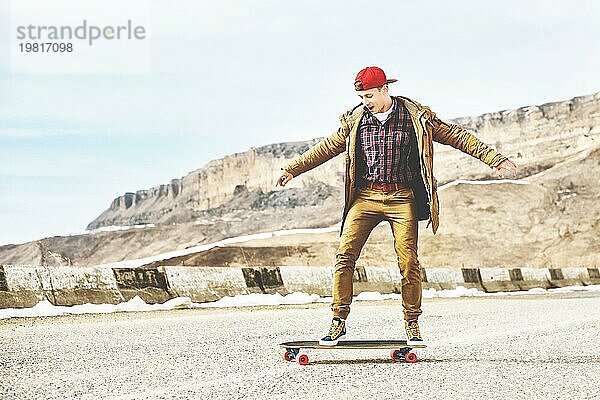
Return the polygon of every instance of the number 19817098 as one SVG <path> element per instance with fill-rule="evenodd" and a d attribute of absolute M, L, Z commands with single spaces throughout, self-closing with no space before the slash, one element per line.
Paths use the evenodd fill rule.
<path fill-rule="evenodd" d="M 19 47 L 21 52 L 47 52 L 45 53 L 54 52 L 73 52 L 73 47 L 72 43 L 37 43 L 19 43 Z"/>

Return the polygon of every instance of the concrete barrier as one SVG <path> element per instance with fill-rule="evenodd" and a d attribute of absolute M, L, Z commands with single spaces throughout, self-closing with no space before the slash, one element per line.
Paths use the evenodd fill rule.
<path fill-rule="evenodd" d="M 271 294 L 278 293 L 283 295 L 288 293 L 282 279 L 280 271 L 278 267 L 247 267 L 241 269 L 245 280 L 247 289 L 252 293 L 258 293 Z"/>
<path fill-rule="evenodd" d="M 402 276 L 398 267 L 394 266 L 387 267 L 381 266 L 369 266 L 367 267 L 357 267 L 354 274 L 353 281 L 354 295 L 363 292 L 400 293 Z"/>
<path fill-rule="evenodd" d="M 478 269 L 440 268 L 426 268 L 425 273 L 429 284 L 437 284 L 442 289 L 454 289 L 458 286 L 461 286 L 469 288 L 476 288 L 483 291 Z"/>
<path fill-rule="evenodd" d="M 105 267 L 73 267 L 57 266 L 55 267 L 40 267 L 46 269 L 47 274 L 41 274 L 42 287 L 45 292 L 52 294 L 51 302 L 56 305 L 69 305 L 89 303 L 98 304 L 117 304 L 124 301 L 124 297 L 118 288 L 116 279 L 111 268 Z"/>
<path fill-rule="evenodd" d="M 288 292 L 302 292 L 310 294 L 317 294 L 321 296 L 331 296 L 333 284 L 333 267 L 317 267 L 295 266 L 280 266 L 279 269 L 283 283 Z"/>
<path fill-rule="evenodd" d="M 517 274 L 514 272 L 511 274 L 510 270 L 503 268 L 479 268 L 479 274 L 481 281 L 481 285 L 486 292 L 516 291 L 521 290 L 512 280 L 513 277 L 518 278 Z"/>
<path fill-rule="evenodd" d="M 6 308 L 11 307 L 31 307 L 40 301 L 47 300 L 56 305 L 71 305 L 88 303 L 101 304 L 115 304 L 122 302 L 124 298 L 118 288 L 111 268 L 102 267 L 37 266 L 25 265 L 5 265 L 0 267 L 0 307 Z"/>
<path fill-rule="evenodd" d="M 23 265 L 2 265 L 0 268 L 0 308 L 19 308 L 30 307 L 47 298 L 44 292 L 40 281 L 39 272 L 42 267 Z"/>
<path fill-rule="evenodd" d="M 195 302 L 201 302 L 214 301 L 226 296 L 233 296 L 239 294 L 247 294 L 251 292 L 248 289 L 246 280 L 241 269 L 237 268 L 217 267 L 185 267 L 165 266 L 164 269 L 170 290 L 177 296 L 186 296 L 191 298 Z"/>
<path fill-rule="evenodd" d="M 591 284 L 595 285 L 600 284 L 600 272 L 598 268 L 587 268 L 588 272 L 588 276 Z"/>
<path fill-rule="evenodd" d="M 146 268 L 74 267 L 59 267 L 12 265 L 0 265 L 0 308 L 30 307 L 45 299 L 56 305 L 71 305 L 87 303 L 116 303 L 128 300 L 137 295 L 148 303 L 161 303 L 175 297 L 186 296 L 197 302 L 215 301 L 225 296 L 255 293 L 278 293 L 282 295 L 298 291 L 323 296 L 332 296 L 333 268 L 295 266 L 234 268 L 224 267 L 196 267 L 162 266 Z M 422 268 L 423 289 L 453 289 L 460 286 L 492 292 L 522 290 L 580 285 L 600 284 L 600 271 L 596 268 L 537 269 L 533 268 L 478 268 Z M 398 268 L 394 266 L 356 266 L 353 278 L 355 295 L 367 291 L 377 291 L 383 293 L 400 293 L 402 277 Z"/>
<path fill-rule="evenodd" d="M 579 275 L 581 273 L 581 269 L 577 268 L 576 271 L 571 272 L 572 268 L 567 269 L 553 268 L 548 268 L 548 278 L 550 282 L 550 286 L 554 288 L 578 285 L 582 285 L 582 281 Z"/>
<path fill-rule="evenodd" d="M 436 282 L 432 282 L 428 276 L 427 271 L 427 269 L 423 268 L 421 268 L 421 272 L 422 288 L 426 290 L 431 289 L 439 290 L 443 290 L 442 286 L 438 283 Z"/>
<path fill-rule="evenodd" d="M 170 293 L 166 276 L 164 271 L 164 267 L 152 267 L 148 268 L 112 268 L 119 291 L 125 300 L 129 300 L 137 295 L 147 303 L 162 303 L 177 296 L 173 293 Z"/>
<path fill-rule="evenodd" d="M 551 287 L 548 270 L 545 268 L 519 268 L 519 275 L 513 272 L 514 277 L 513 282 L 522 290 L 527 290 L 535 288 L 541 288 L 546 289 Z"/>
<path fill-rule="evenodd" d="M 589 274 L 588 268 L 565 268 L 561 269 L 564 281 L 560 283 L 563 285 L 566 283 L 570 283 L 573 285 L 591 285 L 591 280 Z"/>

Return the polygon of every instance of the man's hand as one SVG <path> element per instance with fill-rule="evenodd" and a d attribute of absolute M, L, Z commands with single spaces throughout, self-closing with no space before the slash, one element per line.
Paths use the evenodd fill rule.
<path fill-rule="evenodd" d="M 496 167 L 495 166 L 496 172 L 502 179 L 506 176 L 510 176 L 515 177 L 517 176 L 517 168 L 515 164 L 511 161 L 507 159 L 502 162 Z"/>
<path fill-rule="evenodd" d="M 293 177 L 293 175 L 286 171 L 284 171 L 277 181 L 276 186 L 285 186 Z"/>

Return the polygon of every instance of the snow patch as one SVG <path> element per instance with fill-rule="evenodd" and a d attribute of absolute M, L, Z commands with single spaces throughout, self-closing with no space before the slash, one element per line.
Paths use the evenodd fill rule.
<path fill-rule="evenodd" d="M 283 296 L 279 293 L 273 294 L 260 294 L 238 295 L 232 297 L 226 296 L 217 301 L 208 303 L 197 303 L 193 307 L 207 308 L 218 307 L 216 308 L 227 307 L 240 307 L 255 306 L 278 305 L 307 304 L 316 302 L 320 296 L 315 294 L 308 295 L 308 294 L 300 292 L 296 292 Z"/>
<path fill-rule="evenodd" d="M 138 229 L 151 228 L 155 227 L 155 224 L 137 224 L 133 225 L 122 226 L 118 225 L 114 225 L 102 227 L 86 231 L 85 234 L 94 234 L 102 232 L 107 232 L 120 231 L 134 229 Z"/>
<path fill-rule="evenodd" d="M 482 185 L 499 184 L 508 184 L 506 183 L 521 185 L 527 185 L 531 183 L 527 181 L 507 179 L 488 180 L 482 181 L 475 181 L 463 180 L 459 179 L 448 183 L 439 187 L 438 188 L 438 192 L 460 184 Z"/>
<path fill-rule="evenodd" d="M 328 232 L 334 232 L 340 229 L 338 225 L 333 227 L 310 229 L 302 229 L 282 230 L 270 232 L 247 235 L 224 239 L 216 242 L 190 247 L 185 249 L 168 252 L 145 258 L 129 260 L 99 265 L 103 267 L 135 268 L 146 264 L 171 258 L 183 256 L 209 250 L 216 247 L 256 240 L 261 240 L 268 239 L 275 236 L 281 236 L 297 234 L 305 234 L 309 233 L 316 234 Z"/>
<path fill-rule="evenodd" d="M 70 314 L 95 314 L 121 312 L 149 311 L 179 309 L 184 308 L 191 308 L 193 303 L 189 297 L 180 297 L 173 299 L 161 304 L 146 304 L 138 295 L 126 302 L 120 303 L 115 305 L 111 304 L 95 304 L 87 303 L 82 305 L 66 306 L 57 306 L 53 305 L 47 300 L 42 301 L 30 308 L 9 308 L 0 310 L 0 319 L 4 319 L 14 317 L 37 317 L 54 316 Z"/>
<path fill-rule="evenodd" d="M 16 308 L 0 309 L 0 319 L 4 319 L 16 317 L 38 317 L 55 316 L 71 314 L 94 314 L 120 312 L 136 312 L 181 309 L 202 308 L 221 308 L 283 305 L 321 303 L 331 303 L 331 297 L 321 297 L 316 294 L 308 294 L 300 292 L 295 292 L 284 296 L 277 294 L 255 294 L 228 296 L 214 302 L 202 303 L 193 303 L 189 297 L 178 297 L 161 304 L 147 304 L 138 296 L 119 304 L 87 304 L 71 306 L 55 306 L 46 300 L 42 301 L 30 308 Z M 573 286 L 551 289 L 536 288 L 524 291 L 488 293 L 472 288 L 467 288 L 460 286 L 455 289 L 445 290 L 438 290 L 431 288 L 423 291 L 423 298 L 489 297 L 525 295 L 541 295 L 549 293 L 569 293 L 579 291 L 585 291 L 600 292 L 600 285 L 591 285 L 587 286 Z M 378 292 L 363 292 L 354 297 L 354 301 L 368 301 L 401 300 L 401 294 L 394 293 L 388 294 L 382 294 Z"/>

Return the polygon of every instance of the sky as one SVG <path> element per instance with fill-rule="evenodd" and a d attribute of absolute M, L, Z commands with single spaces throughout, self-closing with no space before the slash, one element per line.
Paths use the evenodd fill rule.
<path fill-rule="evenodd" d="M 600 91 L 600 3 L 596 1 L 507 0 L 501 1 L 326 1 L 156 1 L 0 0 L 0 245 L 80 232 L 119 195 L 169 182 L 226 155 L 271 143 L 302 140 L 328 135 L 337 128 L 339 114 L 359 102 L 353 87 L 354 75 L 364 66 L 377 65 L 399 81 L 391 86 L 391 93 L 405 95 L 429 106 L 442 118 L 453 118 L 567 99 Z M 102 26 L 130 21 L 145 28 L 144 40 L 99 41 L 91 46 L 79 43 L 73 54 L 18 54 L 15 24 L 78 25 L 84 20 Z"/>

